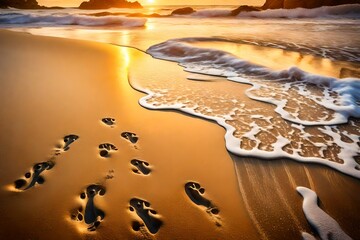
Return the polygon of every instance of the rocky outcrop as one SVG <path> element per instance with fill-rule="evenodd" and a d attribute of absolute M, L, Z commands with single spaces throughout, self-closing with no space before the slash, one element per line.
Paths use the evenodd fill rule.
<path fill-rule="evenodd" d="M 170 14 L 173 15 L 186 15 L 191 14 L 195 12 L 196 12 L 193 8 L 189 7 L 183 7 L 185 8 L 180 8 L 175 10 Z"/>
<path fill-rule="evenodd" d="M 230 15 L 233 16 L 235 16 L 242 12 L 260 11 L 261 9 L 258 7 L 251 6 L 245 5 L 243 5 L 231 11 Z"/>
<path fill-rule="evenodd" d="M 50 7 L 40 6 L 36 0 L 0 0 L 0 8 L 4 8 L 2 9 L 8 8 L 27 9 L 61 9 L 61 7 Z"/>
<path fill-rule="evenodd" d="M 286 9 L 303 8 L 315 8 L 323 6 L 333 6 L 345 4 L 349 4 L 360 3 L 360 0 L 266 0 L 265 4 L 262 7 L 262 9 L 277 9 L 282 8 Z"/>
<path fill-rule="evenodd" d="M 125 0 L 89 0 L 91 1 L 86 1 L 81 3 L 79 7 L 81 9 L 100 9 L 119 8 L 142 8 L 142 5 L 138 2 L 137 1 L 133 2 L 129 2 Z"/>

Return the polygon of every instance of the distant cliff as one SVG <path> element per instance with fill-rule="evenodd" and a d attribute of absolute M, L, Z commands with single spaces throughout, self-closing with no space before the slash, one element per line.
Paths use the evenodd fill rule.
<path fill-rule="evenodd" d="M 4 9 L 7 8 L 27 9 L 61 9 L 61 7 L 50 7 L 40 6 L 36 0 L 0 0 L 0 8 Z"/>
<path fill-rule="evenodd" d="M 262 9 L 277 9 L 282 8 L 286 9 L 303 8 L 315 8 L 325 6 L 333 6 L 345 4 L 349 4 L 360 3 L 360 0 L 266 0 L 265 4 L 262 7 Z"/>
<path fill-rule="evenodd" d="M 79 7 L 81 9 L 99 9 L 118 8 L 142 8 L 142 5 L 138 2 L 137 1 L 133 2 L 129 2 L 125 0 L 89 0 L 91 1 L 86 1 L 81 3 Z"/>

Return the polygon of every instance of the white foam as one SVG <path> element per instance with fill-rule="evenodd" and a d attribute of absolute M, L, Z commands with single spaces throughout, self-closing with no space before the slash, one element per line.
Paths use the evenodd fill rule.
<path fill-rule="evenodd" d="M 303 210 L 306 218 L 309 223 L 316 231 L 322 240 L 332 239 L 335 240 L 349 240 L 353 239 L 343 231 L 338 223 L 318 206 L 318 199 L 317 194 L 313 191 L 307 188 L 303 187 L 296 187 L 297 191 L 301 194 L 304 199 L 303 202 Z M 308 239 L 315 239 L 313 238 L 305 238 Z M 307 234 L 306 237 L 310 237 Z M 304 233 L 303 235 L 305 240 Z"/>
<path fill-rule="evenodd" d="M 305 232 L 302 232 L 302 236 L 303 240 L 316 240 L 316 238 L 310 234 Z"/>
<path fill-rule="evenodd" d="M 360 4 L 349 4 L 347 5 L 331 6 L 327 6 L 311 9 L 300 8 L 292 9 L 271 9 L 263 11 L 242 12 L 236 17 L 249 18 L 247 17 L 266 18 L 351 18 L 360 19 Z"/>
<path fill-rule="evenodd" d="M 221 76 L 227 77 L 231 81 L 250 84 L 254 86 L 246 94 L 253 99 L 270 103 L 277 106 L 276 110 L 283 118 L 293 122 L 305 125 L 321 125 L 346 123 L 349 117 L 360 118 L 360 106 L 358 103 L 360 100 L 360 80 L 351 78 L 341 80 L 307 73 L 296 67 L 278 72 L 266 68 L 240 59 L 233 55 L 219 50 L 204 48 L 198 48 L 190 45 L 182 41 L 193 41 L 190 39 L 179 39 L 168 41 L 151 47 L 147 50 L 153 57 L 173 61 L 179 62 L 186 70 L 190 72 Z M 252 93 L 255 90 L 263 88 L 266 89 L 275 79 L 282 80 L 284 79 L 297 80 L 293 82 L 286 82 L 281 86 L 284 93 L 289 89 L 293 87 L 299 88 L 299 93 L 308 99 L 327 109 L 333 110 L 335 112 L 330 119 L 318 119 L 318 121 L 309 121 L 298 118 L 296 113 L 293 114 L 285 110 L 287 100 L 283 99 L 279 100 L 274 98 L 257 96 Z M 321 86 L 325 86 L 323 93 L 325 97 L 319 98 L 305 91 L 304 86 L 309 83 Z M 335 92 L 341 95 L 339 99 L 329 96 L 329 91 Z M 258 82 L 250 79 L 255 77 L 263 80 Z"/>
<path fill-rule="evenodd" d="M 53 26 L 62 25 L 71 25 L 94 26 L 104 26 L 109 25 L 129 27 L 137 27 L 144 26 L 147 20 L 144 18 L 129 18 L 121 16 L 106 16 L 98 17 L 81 15 L 73 14 L 36 14 L 32 13 L 28 14 L 20 13 L 8 13 L 6 14 L 0 14 L 0 24 L 25 24 L 48 25 L 55 25 Z"/>
<path fill-rule="evenodd" d="M 229 80 L 254 85 L 248 92 L 248 97 L 277 105 L 276 110 L 283 118 L 294 122 L 288 126 L 291 127 L 290 135 L 296 134 L 304 142 L 299 142 L 297 147 L 292 147 L 291 152 L 283 150 L 289 145 L 290 141 L 285 135 L 279 134 L 271 136 L 277 139 L 266 149 L 260 149 L 261 140 L 257 139 L 257 134 L 261 131 L 269 133 L 274 129 L 280 131 L 281 126 L 276 126 L 279 122 L 276 118 L 272 124 L 271 117 L 260 115 L 253 112 L 249 112 L 244 104 L 235 102 L 231 98 L 229 101 L 239 106 L 223 114 L 216 114 L 212 111 L 199 111 L 198 106 L 194 107 L 195 102 L 189 105 L 184 101 L 172 103 L 162 102 L 153 102 L 158 90 L 146 88 L 132 82 L 133 87 L 149 95 L 140 100 L 141 105 L 150 109 L 175 109 L 199 117 L 215 121 L 226 129 L 226 148 L 235 155 L 256 157 L 268 159 L 283 158 L 289 158 L 297 161 L 311 163 L 319 163 L 325 165 L 354 177 L 360 178 L 359 166 L 354 159 L 360 152 L 359 144 L 360 140 L 357 135 L 341 131 L 335 126 L 326 126 L 347 122 L 349 116 L 360 117 L 358 104 L 360 87 L 358 79 L 349 79 L 341 80 L 308 74 L 297 68 L 293 68 L 279 72 L 275 72 L 239 59 L 232 55 L 218 50 L 211 49 L 197 48 L 177 40 L 173 40 L 151 47 L 148 51 L 153 57 L 179 62 L 186 70 L 190 72 L 228 77 Z M 252 95 L 251 91 L 266 88 L 268 84 L 277 81 L 281 86 L 278 90 L 284 92 L 286 97 L 288 89 L 295 86 L 299 88 L 299 92 L 305 97 L 315 100 L 320 105 L 336 112 L 331 120 L 321 119 L 310 121 L 300 119 L 284 110 L 287 100 L 275 100 L 270 97 L 264 98 Z M 251 119 L 262 119 L 267 122 L 264 127 L 252 122 L 246 123 L 250 130 L 239 136 L 235 136 L 236 128 L 226 121 L 233 120 L 236 114 L 254 115 Z M 325 95 L 323 99 L 318 100 L 306 91 L 303 84 L 317 84 L 324 89 Z M 324 153 L 335 146 L 340 149 L 340 153 L 326 159 Z M 241 147 L 245 138 L 255 141 L 256 146 L 251 149 Z M 310 143 L 319 155 L 304 155 L 303 150 L 307 148 Z M 320 135 L 313 136 L 306 130 L 305 125 L 310 125 L 318 129 Z M 335 99 L 330 97 L 329 91 L 335 91 L 340 95 Z M 311 137 L 323 139 L 333 139 L 325 142 L 318 142 Z M 342 141 L 342 136 L 346 136 L 351 141 Z M 351 120 L 349 125 L 359 128 Z M 315 127 L 318 125 L 324 125 L 327 127 Z"/>

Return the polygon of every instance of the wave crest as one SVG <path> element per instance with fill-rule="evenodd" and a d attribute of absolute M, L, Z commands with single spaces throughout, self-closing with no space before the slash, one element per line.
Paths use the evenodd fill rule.
<path fill-rule="evenodd" d="M 241 18 L 245 17 L 264 18 L 351 18 L 360 19 L 360 4 L 346 4 L 348 5 L 330 6 L 326 6 L 318 8 L 310 9 L 301 8 L 291 9 L 271 9 L 262 11 L 242 12 L 236 16 Z"/>
<path fill-rule="evenodd" d="M 287 158 L 302 162 L 322 164 L 354 177 L 360 179 L 360 97 L 358 93 L 360 89 L 360 80 L 355 78 L 339 79 L 310 74 L 294 67 L 279 72 L 238 58 L 230 53 L 210 48 L 200 48 L 190 44 L 195 39 L 174 39 L 151 47 L 146 51 L 151 55 L 156 58 L 178 62 L 186 71 L 191 73 L 224 77 L 231 81 L 252 86 L 244 91 L 244 85 L 233 85 L 233 90 L 229 91 L 229 85 L 222 85 L 206 88 L 206 77 L 199 78 L 192 76 L 186 79 L 199 81 L 188 83 L 182 81 L 178 83 L 165 78 L 158 83 L 154 81 L 142 80 L 131 84 L 134 88 L 148 94 L 139 101 L 141 105 L 150 109 L 175 109 L 196 116 L 217 122 L 226 129 L 225 139 L 227 149 L 235 155 L 270 159 Z M 244 94 L 249 98 L 244 98 Z"/>
<path fill-rule="evenodd" d="M 0 24 L 26 24 L 49 25 L 70 25 L 93 26 L 103 26 L 112 25 L 128 27 L 139 27 L 144 26 L 147 20 L 144 18 L 129 18 L 121 16 L 105 16 L 99 17 L 79 15 L 62 14 L 64 15 L 55 14 L 39 15 L 33 14 L 11 13 L 7 13 L 3 14 L 0 14 Z"/>

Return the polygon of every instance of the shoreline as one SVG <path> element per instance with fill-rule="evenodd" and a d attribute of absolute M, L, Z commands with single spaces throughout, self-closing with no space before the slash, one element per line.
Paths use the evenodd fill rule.
<path fill-rule="evenodd" d="M 235 189 L 237 184 L 231 160 L 223 146 L 222 129 L 211 123 L 170 112 L 157 112 L 149 111 L 139 106 L 137 101 L 142 94 L 132 89 L 127 82 L 127 62 L 135 61 L 138 54 L 150 60 L 150 56 L 131 50 L 98 43 L 35 36 L 18 33 L 6 33 L 1 30 L 1 50 L 18 65 L 25 62 L 29 65 L 16 71 L 10 70 L 9 65 L 15 67 L 11 62 L 1 65 L 2 69 L 8 69 L 3 76 L 12 79 L 12 83 L 4 81 L 8 86 L 1 86 L 7 94 L 2 94 L 2 101 L 6 106 L 1 113 L 1 125 L 6 126 L 0 139 L 2 152 L 6 153 L 1 169 L 1 186 L 7 186 L 22 175 L 36 162 L 46 158 L 56 140 L 67 134 L 79 134 L 79 140 L 72 145 L 68 152 L 61 154 L 54 168 L 45 173 L 45 183 L 23 192 L 13 192 L 3 188 L 0 193 L 3 207 L 0 211 L 3 216 L 1 222 L 3 229 L 0 234 L 9 238 L 14 237 L 20 239 L 31 237 L 46 239 L 46 235 L 51 229 L 54 239 L 77 239 L 87 232 L 77 232 L 82 223 L 70 221 L 69 211 L 76 206 L 78 193 L 88 185 L 104 178 L 109 170 L 115 170 L 115 177 L 106 181 L 107 194 L 102 198 L 98 198 L 96 203 L 106 214 L 105 219 L 95 234 L 111 235 L 115 239 L 142 237 L 130 228 L 132 219 L 137 219 L 136 215 L 126 209 L 130 198 L 135 197 L 146 199 L 158 213 L 164 224 L 156 235 L 158 239 L 191 235 L 193 239 L 230 236 L 234 239 L 243 234 L 256 238 L 257 233 L 253 228 L 241 204 L 232 205 L 234 201 L 241 203 L 241 198 Z M 184 188 L 185 181 L 197 181 L 206 189 L 207 196 L 219 207 L 223 226 L 219 229 L 201 206 L 197 206 L 185 195 Z M 132 172 L 129 163 L 134 158 L 149 162 L 153 170 L 150 176 L 138 176 Z M 114 144 L 119 150 L 108 159 L 103 159 L 98 156 L 96 146 L 107 141 Z M 119 136 L 122 131 L 135 132 L 139 137 L 138 150 Z M 117 125 L 114 129 L 103 125 L 100 121 L 102 117 L 114 117 L 117 121 Z M 201 144 L 202 136 L 206 134 L 214 135 L 212 140 Z M 18 88 L 24 84 L 33 86 L 28 90 Z M 12 119 L 18 120 L 11 125 L 5 124 Z M 39 212 L 35 217 L 32 213 L 32 208 Z M 46 62 L 46 70 L 38 64 Z M 190 129 L 197 129 L 198 134 L 194 135 Z M 23 228 L 21 235 L 14 229 Z M 52 76 L 50 83 L 46 82 L 47 76 Z M 14 151 L 14 146 L 19 146 L 21 151 Z M 208 148 L 213 149 L 210 154 L 205 154 Z M 237 226 L 237 222 L 244 222 L 241 226 Z M 124 81 L 110 80 L 120 78 Z M 47 224 L 42 224 L 46 218 Z M 184 130 L 188 125 L 189 131 Z M 172 211 L 175 206 L 178 210 Z"/>
<path fill-rule="evenodd" d="M 359 219 L 348 210 L 360 211 L 360 199 L 355 193 L 360 190 L 360 186 L 357 180 L 322 166 L 299 163 L 282 159 L 271 161 L 232 156 L 225 148 L 224 130 L 216 124 L 196 117 L 180 114 L 176 111 L 150 111 L 140 106 L 137 101 L 145 95 L 133 89 L 128 81 L 129 73 L 140 66 L 149 72 L 153 71 L 153 62 L 160 69 L 165 69 L 181 77 L 188 75 L 175 63 L 157 60 L 139 51 L 95 42 L 45 37 L 0 31 L 1 41 L 0 49 L 12 61 L 0 64 L 0 69 L 4 69 L 1 99 L 5 107 L 1 111 L 0 123 L 4 130 L 0 138 L 1 152 L 5 152 L 0 170 L 2 186 L 10 184 L 24 173 L 36 162 L 45 160 L 60 138 L 65 134 L 76 133 L 81 137 L 57 158 L 55 168 L 45 173 L 45 183 L 23 192 L 13 192 L 3 188 L 0 191 L 1 206 L 0 211 L 2 215 L 0 235 L 7 237 L 47 239 L 49 231 L 55 239 L 79 239 L 93 235 L 97 237 L 105 236 L 112 239 L 142 239 L 146 237 L 160 239 L 215 239 L 257 239 L 261 236 L 271 239 L 277 236 L 292 236 L 300 239 L 301 230 L 312 232 L 302 212 L 301 206 L 302 200 L 292 184 L 315 188 L 325 208 L 350 235 L 356 238 L 360 233 L 354 224 Z M 106 213 L 103 221 L 95 233 L 88 233 L 81 223 L 70 220 L 69 211 L 82 202 L 77 195 L 89 184 L 98 182 L 106 186 L 106 194 L 102 197 L 96 197 L 96 205 Z M 157 212 L 163 224 L 156 235 L 133 231 L 131 222 L 140 218 L 127 209 L 131 197 L 146 199 Z M 220 210 L 221 227 L 216 226 L 202 206 L 197 206 L 189 199 L 184 190 L 184 184 L 188 181 L 198 182 L 206 189 L 205 194 Z M 144 160 L 150 164 L 152 171 L 148 176 L 133 174 L 129 161 L 134 158 Z M 108 158 L 100 158 L 97 146 L 109 141 L 119 149 Z M 134 132 L 139 136 L 139 142 L 134 145 L 121 138 L 120 133 L 125 131 Z M 107 126 L 100 121 L 104 117 L 113 117 L 117 120 L 114 128 Z M 263 232 L 258 233 L 249 212 L 256 218 Z M 114 170 L 113 178 L 104 180 L 110 170 Z M 335 183 L 340 187 L 328 189 L 329 182 Z M 282 207 L 291 210 L 291 217 Z M 278 182 L 285 184 L 279 190 Z"/>

